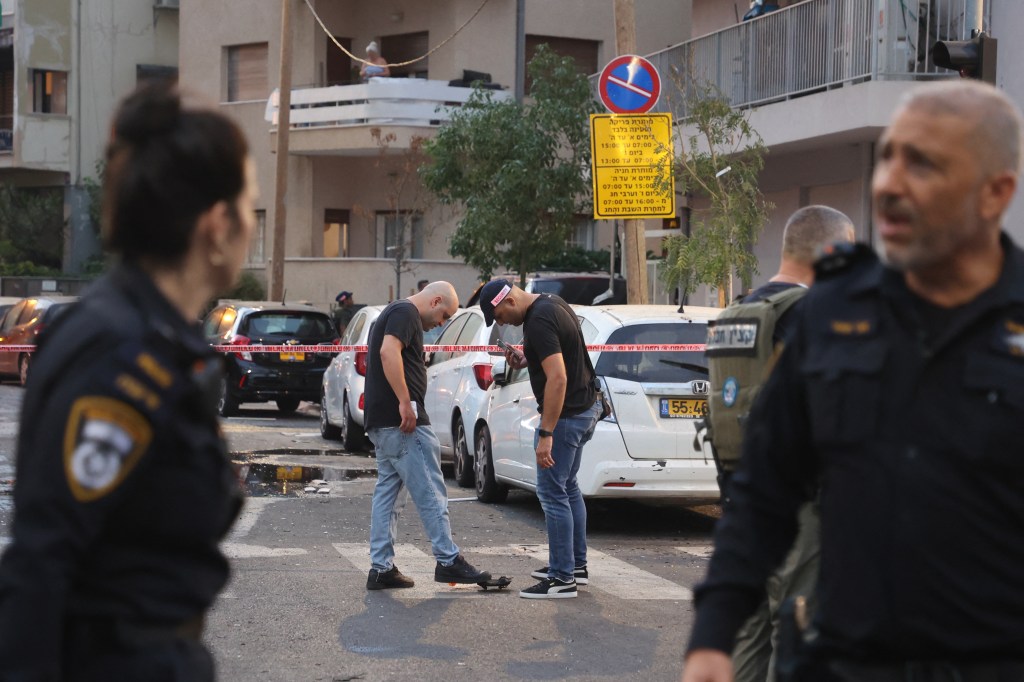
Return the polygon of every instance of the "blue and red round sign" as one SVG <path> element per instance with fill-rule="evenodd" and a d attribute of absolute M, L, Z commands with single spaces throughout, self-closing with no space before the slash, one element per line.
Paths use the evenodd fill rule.
<path fill-rule="evenodd" d="M 599 95 L 602 102 L 610 112 L 621 114 L 641 114 L 650 111 L 658 101 L 661 88 L 660 76 L 651 62 L 637 55 L 623 55 L 609 62 L 602 71 L 599 78 Z"/>

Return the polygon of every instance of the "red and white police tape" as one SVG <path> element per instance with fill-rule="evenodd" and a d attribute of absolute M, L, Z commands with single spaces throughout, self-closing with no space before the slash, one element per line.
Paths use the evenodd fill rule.
<path fill-rule="evenodd" d="M 228 345 L 212 346 L 217 351 L 231 353 L 241 352 L 326 353 L 335 353 L 351 351 L 365 351 L 369 348 L 365 345 L 340 345 L 328 344 L 306 345 Z M 705 344 L 587 344 L 588 351 L 614 352 L 704 352 Z M 424 345 L 424 352 L 488 352 L 503 353 L 497 345 Z M 0 345 L 0 352 L 25 352 L 30 353 L 35 350 L 35 345 L 14 345 L 4 346 Z M 521 350 L 521 345 L 516 347 Z"/>

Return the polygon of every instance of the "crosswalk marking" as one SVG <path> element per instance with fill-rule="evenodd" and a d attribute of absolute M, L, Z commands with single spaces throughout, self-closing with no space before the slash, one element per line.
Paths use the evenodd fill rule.
<path fill-rule="evenodd" d="M 433 577 L 436 561 L 434 557 L 425 553 L 412 544 L 395 544 L 395 563 L 404 574 L 414 578 L 415 586 L 410 588 L 391 590 L 393 596 L 405 599 L 461 598 L 487 596 L 476 584 L 465 586 L 450 587 L 447 583 L 434 582 Z M 370 569 L 369 549 L 367 543 L 333 543 L 335 550 L 365 576 Z"/>
<path fill-rule="evenodd" d="M 223 542 L 220 547 L 223 553 L 229 558 L 235 559 L 242 558 L 258 558 L 288 556 L 294 556 L 308 554 L 307 550 L 299 548 L 276 548 L 232 542 Z"/>
<path fill-rule="evenodd" d="M 714 549 L 713 545 L 698 545 L 694 546 L 683 546 L 675 547 L 676 550 L 701 558 L 710 558 Z"/>
<path fill-rule="evenodd" d="M 588 549 L 590 584 L 582 589 L 596 589 L 626 600 L 667 600 L 688 601 L 692 599 L 691 590 L 597 550 Z M 403 573 L 416 579 L 416 587 L 392 591 L 396 597 L 422 599 L 466 595 L 465 588 L 452 588 L 432 581 L 435 559 L 411 544 L 395 544 L 395 562 Z M 547 563 L 548 550 L 546 545 L 506 545 L 485 547 L 463 548 L 467 555 L 518 557 L 527 556 L 537 562 L 537 566 Z M 334 543 L 335 549 L 355 567 L 364 571 L 369 571 L 369 551 L 367 543 Z M 527 576 L 519 587 L 529 586 L 533 580 Z M 493 570 L 491 566 L 476 564 L 481 568 Z M 480 594 L 475 586 L 470 586 L 474 594 Z"/>

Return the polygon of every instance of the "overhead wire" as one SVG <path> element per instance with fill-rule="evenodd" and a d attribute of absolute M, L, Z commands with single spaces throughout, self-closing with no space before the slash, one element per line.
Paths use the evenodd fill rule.
<path fill-rule="evenodd" d="M 447 38 L 421 56 L 403 62 L 389 63 L 379 66 L 398 67 L 410 65 L 426 59 L 453 39 L 472 22 L 490 0 L 483 0 L 474 13 L 458 28 Z M 342 45 L 327 27 L 312 5 L 310 0 L 304 0 L 312 15 L 324 32 L 339 49 L 351 59 L 362 64 L 375 65 L 371 62 L 356 56 Z"/>

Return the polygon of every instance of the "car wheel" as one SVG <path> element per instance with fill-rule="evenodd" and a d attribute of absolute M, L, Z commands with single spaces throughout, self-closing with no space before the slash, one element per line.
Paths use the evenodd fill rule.
<path fill-rule="evenodd" d="M 226 377 L 221 383 L 221 394 L 218 403 L 218 412 L 221 416 L 226 417 L 235 416 L 238 412 L 239 403 L 238 399 L 231 395 L 228 386 Z"/>
<path fill-rule="evenodd" d="M 295 412 L 300 404 L 300 400 L 298 398 L 290 397 L 280 398 L 275 401 L 280 412 L 288 414 Z"/>
<path fill-rule="evenodd" d="M 454 476 L 458 485 L 462 487 L 473 487 L 474 480 L 473 458 L 469 451 L 465 427 L 461 416 L 456 416 L 453 432 L 455 436 L 454 453 Z"/>
<path fill-rule="evenodd" d="M 487 503 L 499 503 L 505 501 L 509 490 L 507 485 L 497 483 L 494 476 L 494 469 L 492 457 L 489 431 L 486 426 L 482 426 L 476 440 L 477 445 L 474 463 L 477 497 L 479 501 Z"/>
<path fill-rule="evenodd" d="M 353 452 L 359 451 L 363 448 L 365 435 L 362 428 L 355 422 L 350 413 L 347 400 L 343 401 L 343 415 L 341 433 L 342 446 L 346 451 Z"/>
<path fill-rule="evenodd" d="M 23 388 L 27 382 L 30 363 L 30 355 L 23 353 L 19 359 L 19 365 L 18 363 L 20 384 Z"/>
<path fill-rule="evenodd" d="M 327 410 L 327 397 L 322 392 L 320 406 L 320 428 L 321 436 L 326 440 L 339 440 L 341 436 L 341 429 L 329 422 Z"/>

